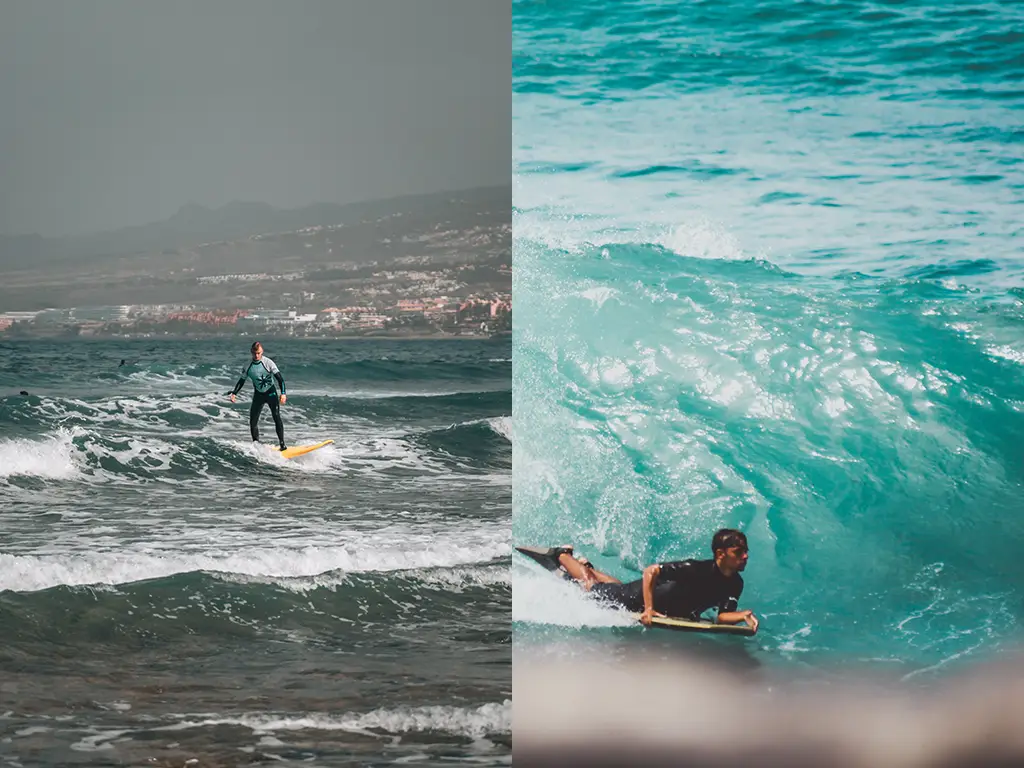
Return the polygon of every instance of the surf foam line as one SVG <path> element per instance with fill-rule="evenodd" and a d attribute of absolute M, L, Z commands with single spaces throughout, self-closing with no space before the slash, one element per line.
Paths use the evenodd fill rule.
<path fill-rule="evenodd" d="M 508 569 L 494 567 L 489 564 L 442 566 L 433 568 L 401 571 L 397 578 L 415 585 L 422 585 L 450 592 L 461 592 L 473 588 L 500 587 L 511 587 L 511 576 Z M 215 574 L 226 581 L 248 584 L 270 584 L 303 594 L 323 588 L 332 590 L 344 584 L 350 574 L 333 572 L 306 577 L 272 577 L 235 574 Z"/>
<path fill-rule="evenodd" d="M 432 568 L 443 568 L 487 562 L 508 554 L 510 549 L 505 530 L 494 533 L 477 533 L 472 543 L 446 542 L 435 539 L 436 543 L 416 549 L 381 542 L 365 541 L 355 545 L 332 547 L 312 546 L 301 548 L 278 547 L 190 553 L 158 553 L 133 550 L 77 554 L 20 555 L 0 554 L 0 591 L 31 592 L 62 586 L 118 585 L 200 571 L 249 577 L 290 579 L 317 576 L 333 572 L 380 572 Z"/>
<path fill-rule="evenodd" d="M 390 734 L 399 734 L 413 732 L 442 732 L 470 738 L 480 738 L 490 734 L 507 734 L 511 732 L 512 702 L 508 699 L 501 702 L 486 703 L 478 707 L 430 706 L 410 708 L 380 709 L 361 714 L 337 716 L 321 714 L 289 715 L 244 715 L 236 717 L 219 717 L 215 715 L 182 715 L 182 722 L 154 730 L 184 730 L 189 728 L 234 725 L 246 727 L 258 733 L 306 730 L 343 730 L 372 735 L 380 731 Z"/>

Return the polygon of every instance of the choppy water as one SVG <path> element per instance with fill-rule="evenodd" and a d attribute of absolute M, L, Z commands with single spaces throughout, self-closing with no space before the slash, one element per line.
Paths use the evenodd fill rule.
<path fill-rule="evenodd" d="M 0 657 L 0 754 L 26 765 L 176 764 L 195 756 L 205 765 L 272 763 L 509 762 L 511 747 L 511 590 L 508 553 L 511 500 L 511 355 L 508 341 L 267 341 L 264 345 L 285 376 L 289 398 L 282 410 L 289 445 L 334 438 L 335 444 L 290 462 L 249 443 L 247 385 L 235 406 L 226 398 L 247 358 L 247 344 L 227 342 L 20 342 L 0 345 Z M 265 408 L 260 431 L 272 442 L 274 424 Z"/>
<path fill-rule="evenodd" d="M 742 603 L 762 615 L 761 633 L 741 651 L 757 664 L 793 670 L 856 663 L 918 681 L 1020 645 L 1024 599 L 1022 488 L 1024 477 L 1024 229 L 1024 16 L 1018 3 L 958 3 L 614 2 L 579 4 L 522 0 L 514 4 L 515 270 L 513 540 L 544 545 L 568 541 L 619 578 L 635 578 L 644 564 L 690 556 L 709 557 L 710 536 L 720 525 L 744 528 L 753 546 Z M 684 648 L 691 636 L 651 639 L 612 612 L 549 580 L 517 558 L 513 565 L 515 642 L 544 647 L 622 640 Z"/>

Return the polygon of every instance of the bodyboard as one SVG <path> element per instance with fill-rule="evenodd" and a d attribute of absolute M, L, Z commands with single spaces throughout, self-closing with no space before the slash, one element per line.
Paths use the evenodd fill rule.
<path fill-rule="evenodd" d="M 318 443 L 290 447 L 282 451 L 278 448 L 273 449 L 277 451 L 285 458 L 289 459 L 306 454 L 325 446 L 333 443 L 332 438 Z"/>
<path fill-rule="evenodd" d="M 681 631 L 753 636 L 755 633 L 753 629 L 745 624 L 733 625 L 715 623 L 708 621 L 696 621 L 670 617 L 652 617 L 650 626 L 660 628 Z M 640 613 L 631 613 L 630 615 L 639 621 Z"/>

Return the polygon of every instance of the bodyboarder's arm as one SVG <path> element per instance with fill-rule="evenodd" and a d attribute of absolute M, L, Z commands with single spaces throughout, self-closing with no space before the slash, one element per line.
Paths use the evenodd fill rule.
<path fill-rule="evenodd" d="M 660 574 L 661 568 L 660 564 L 654 564 L 646 568 L 643 572 L 642 591 L 644 603 L 644 609 L 639 620 L 643 625 L 649 625 L 652 617 L 665 615 L 655 611 L 653 602 L 654 596 L 654 586 Z"/>
<path fill-rule="evenodd" d="M 758 620 L 751 610 L 739 610 L 727 612 L 719 612 L 717 618 L 717 623 L 733 625 L 742 623 L 746 623 L 752 629 L 756 632 L 758 625 Z"/>

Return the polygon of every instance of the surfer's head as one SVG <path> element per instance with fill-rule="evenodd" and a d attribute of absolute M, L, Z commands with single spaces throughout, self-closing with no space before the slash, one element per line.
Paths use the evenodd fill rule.
<path fill-rule="evenodd" d="M 748 559 L 748 547 L 746 535 L 736 529 L 720 529 L 714 536 L 712 542 L 712 549 L 715 561 L 723 572 L 732 572 L 744 570 Z"/>
<path fill-rule="evenodd" d="M 262 345 L 259 341 L 255 341 L 251 346 L 251 353 L 254 360 L 258 361 L 261 357 L 263 353 Z"/>

